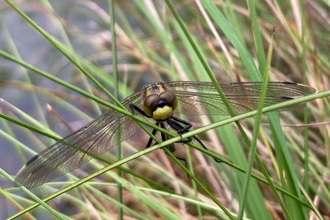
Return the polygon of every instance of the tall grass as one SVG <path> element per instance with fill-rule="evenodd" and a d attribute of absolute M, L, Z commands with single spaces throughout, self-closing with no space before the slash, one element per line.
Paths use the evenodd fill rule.
<path fill-rule="evenodd" d="M 0 4 L 1 15 L 0 86 L 1 96 L 0 113 L 1 173 L 0 218 L 57 219 L 237 219 L 330 219 L 329 163 L 330 153 L 328 121 L 329 104 L 327 100 L 330 74 L 329 55 L 329 3 L 318 1 L 285 2 L 269 1 L 211 1 L 207 0 L 191 1 L 86 1 L 7 1 Z M 261 114 L 261 110 L 232 117 L 214 116 L 193 117 L 188 115 L 180 116 L 195 123 L 190 132 L 145 149 L 149 136 L 142 131 L 138 131 L 133 137 L 121 143 L 123 158 L 118 160 L 116 156 L 116 148 L 67 175 L 30 191 L 12 186 L 13 176 L 26 161 L 62 137 L 83 126 L 109 108 L 128 114 L 126 110 L 116 106 L 120 100 L 141 89 L 143 85 L 159 81 L 173 81 L 177 80 L 225 82 L 246 81 L 262 81 L 268 76 L 270 81 L 290 81 L 307 84 L 315 88 L 319 93 L 266 108 L 267 114 Z M 211 151 L 177 144 L 177 153 L 187 158 L 187 167 L 183 166 L 170 152 L 165 153 L 160 148 L 196 134 Z M 293 104 L 308 102 L 306 108 L 288 112 L 268 112 Z M 112 6 L 115 14 L 116 49 L 112 44 L 114 40 L 110 23 L 110 10 Z M 216 163 L 211 156 L 221 159 L 222 163 Z M 137 118 L 139 124 L 146 123 L 141 119 Z M 121 194 L 119 201 L 116 193 Z"/>

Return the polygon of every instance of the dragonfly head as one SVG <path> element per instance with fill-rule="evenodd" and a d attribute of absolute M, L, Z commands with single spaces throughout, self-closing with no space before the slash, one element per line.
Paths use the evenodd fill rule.
<path fill-rule="evenodd" d="M 176 97 L 172 92 L 168 91 L 164 91 L 163 93 L 159 94 L 151 94 L 144 99 L 143 108 L 143 109 L 147 116 L 154 118 L 157 121 L 165 121 L 173 115 L 173 112 L 176 108 L 178 104 L 178 101 Z"/>

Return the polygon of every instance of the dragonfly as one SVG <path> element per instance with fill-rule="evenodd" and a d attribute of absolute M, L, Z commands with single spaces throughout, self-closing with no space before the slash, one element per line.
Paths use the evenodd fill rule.
<path fill-rule="evenodd" d="M 27 188 L 34 188 L 52 180 L 78 168 L 93 158 L 93 155 L 100 155 L 132 136 L 140 127 L 132 118 L 110 108 L 100 116 L 88 124 L 57 142 L 29 160 L 17 174 L 14 182 L 16 186 L 24 186 Z M 122 105 L 133 114 L 153 122 L 158 126 L 176 132 L 178 136 L 186 133 L 192 128 L 192 124 L 188 121 L 176 116 L 180 114 L 200 116 L 201 115 L 219 115 L 230 116 L 230 114 L 212 82 L 180 81 L 172 81 L 170 82 L 159 82 L 147 85 L 140 91 L 129 96 L 122 101 Z M 255 110 L 258 106 L 260 93 L 262 88 L 262 82 L 236 82 L 232 83 L 218 83 L 225 95 L 235 115 Z M 267 86 L 266 95 L 264 106 L 270 106 L 274 104 L 283 102 L 297 97 L 304 96 L 315 93 L 315 89 L 306 85 L 290 82 L 269 82 Z M 178 142 L 186 143 L 194 141 L 204 148 L 208 149 L 196 135 Z M 300 103 L 285 107 L 279 110 L 289 110 L 300 109 L 304 107 L 306 103 Z M 164 141 L 170 138 L 161 131 L 161 140 Z M 175 151 L 174 144 L 167 146 L 170 151 Z M 150 147 L 153 141 L 151 137 L 145 147 Z M 153 129 L 151 134 L 156 135 L 158 130 Z"/>

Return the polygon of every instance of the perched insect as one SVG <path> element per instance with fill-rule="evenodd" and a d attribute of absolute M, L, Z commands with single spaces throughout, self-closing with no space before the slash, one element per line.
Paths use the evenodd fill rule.
<path fill-rule="evenodd" d="M 139 127 L 133 119 L 119 112 L 109 109 L 99 117 L 80 129 L 59 141 L 31 159 L 18 173 L 15 179 L 16 185 L 20 185 L 31 188 L 41 185 L 67 173 L 81 166 L 85 163 L 93 158 L 90 154 L 100 155 L 134 134 Z M 190 122 L 174 116 L 175 112 L 188 115 L 206 115 L 210 114 L 229 115 L 228 111 L 214 86 L 211 82 L 172 81 L 174 82 L 162 82 L 151 84 L 146 86 L 139 92 L 133 94 L 123 100 L 122 104 L 135 115 L 151 120 L 161 127 L 170 130 L 175 131 L 179 134 L 183 134 L 189 131 L 192 126 Z M 243 82 L 241 83 L 219 83 L 235 114 L 240 114 L 257 109 L 262 82 Z M 300 84 L 288 82 L 269 82 L 267 88 L 266 97 L 264 106 L 269 106 L 278 103 L 286 101 L 295 97 L 311 94 L 315 92 L 315 88 Z M 194 140 L 206 149 L 205 145 L 196 136 L 180 141 L 184 143 Z M 302 108 L 305 104 L 303 103 L 286 107 L 279 110 L 290 110 Z M 165 134 L 161 133 L 162 141 L 169 139 Z M 152 143 L 151 137 L 146 146 L 150 147 Z M 167 147 L 174 152 L 174 144 Z M 153 129 L 152 134 L 156 134 L 157 130 Z"/>

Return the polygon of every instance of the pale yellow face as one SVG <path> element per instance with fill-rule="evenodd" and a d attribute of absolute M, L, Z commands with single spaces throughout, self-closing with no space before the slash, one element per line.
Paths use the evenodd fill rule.
<path fill-rule="evenodd" d="M 160 121 L 164 121 L 171 117 L 173 115 L 173 111 L 172 107 L 168 106 L 163 106 L 165 107 L 158 108 L 154 111 L 153 112 L 153 116 L 152 116 L 155 120 Z"/>

